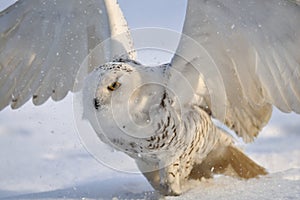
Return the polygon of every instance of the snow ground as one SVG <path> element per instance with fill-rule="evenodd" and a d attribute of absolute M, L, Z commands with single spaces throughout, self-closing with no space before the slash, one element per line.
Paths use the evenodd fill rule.
<path fill-rule="evenodd" d="M 94 159 L 84 148 L 78 136 L 72 113 L 72 94 L 62 101 L 57 103 L 50 101 L 39 107 L 35 107 L 28 103 L 20 109 L 12 111 L 9 107 L 0 112 L 0 199 L 102 199 L 155 199 L 159 198 L 141 174 L 120 172 L 106 167 Z M 195 188 L 179 197 L 169 197 L 165 199 L 232 199 L 263 199 L 282 199 L 287 200 L 300 199 L 300 116 L 293 114 L 284 114 L 276 110 L 270 122 L 254 143 L 242 146 L 250 157 L 267 168 L 270 174 L 259 179 L 244 181 L 221 176 L 213 180 L 206 180 L 200 183 L 195 183 Z M 121 0 L 120 4 L 131 27 L 156 26 L 152 24 L 145 24 L 145 21 L 134 21 L 134 15 L 129 15 L 132 9 L 141 10 L 125 5 L 125 1 Z M 129 159 L 125 163 L 121 163 L 124 167 L 133 165 Z M 175 17 L 169 16 L 172 22 L 179 12 L 174 9 Z M 180 27 L 171 24 L 169 28 L 180 30 Z M 170 23 L 166 20 L 159 20 L 165 26 Z M 114 161 L 119 162 L 117 154 Z M 151 10 L 148 4 L 146 10 Z M 4 5 L 1 1 L 0 8 Z M 7 2 L 12 0 L 3 0 Z"/>

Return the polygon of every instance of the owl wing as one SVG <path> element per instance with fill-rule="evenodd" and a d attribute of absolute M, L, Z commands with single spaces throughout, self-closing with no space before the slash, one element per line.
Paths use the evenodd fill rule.
<path fill-rule="evenodd" d="M 102 45 L 98 50 L 97 58 L 90 59 L 89 66 L 89 71 L 99 63 L 109 60 L 117 54 L 117 48 L 122 47 L 125 52 L 131 52 L 133 49 L 131 40 L 126 22 L 118 5 L 115 0 L 100 0 L 66 1 L 26 0 L 20 0 L 0 13 L 0 110 L 10 104 L 12 108 L 18 108 L 31 98 L 34 104 L 39 105 L 45 102 L 50 96 L 55 100 L 60 100 L 66 96 L 69 91 L 74 91 L 74 85 L 77 73 L 82 63 L 89 53 L 99 44 L 112 36 L 124 33 L 120 41 L 116 40 L 115 44 Z M 128 54 L 129 57 L 133 56 Z"/>
<path fill-rule="evenodd" d="M 176 54 L 172 60 L 172 65 L 180 74 L 188 79 L 191 86 L 199 97 L 198 103 L 204 108 L 211 112 L 214 117 L 222 121 L 246 141 L 252 141 L 257 134 L 268 121 L 272 112 L 272 104 L 284 112 L 293 112 L 300 113 L 300 6 L 299 0 L 254 0 L 250 1 L 228 0 L 189 0 L 183 32 Z M 178 77 L 174 76 L 172 84 L 178 84 Z"/>

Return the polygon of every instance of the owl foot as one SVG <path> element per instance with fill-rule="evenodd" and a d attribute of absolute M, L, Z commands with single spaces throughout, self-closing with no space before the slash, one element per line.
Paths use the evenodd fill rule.
<path fill-rule="evenodd" d="M 155 190 L 156 190 L 161 194 L 165 196 L 177 196 L 181 194 L 182 192 L 180 186 L 180 182 L 175 180 L 170 180 L 170 178 L 164 178 L 164 176 L 159 175 L 159 171 L 155 171 L 153 172 L 149 172 L 143 173 L 146 178 L 147 178 L 149 182 Z M 165 169 L 161 169 L 164 171 L 165 171 Z"/>
<path fill-rule="evenodd" d="M 148 172 L 143 172 L 143 174 L 147 179 L 154 189 L 160 193 L 161 195 L 168 196 L 177 196 L 181 194 L 182 193 L 180 180 L 179 173 L 175 173 L 179 170 L 174 168 L 172 165 L 165 168 L 159 169 L 161 170 L 156 170 Z"/>

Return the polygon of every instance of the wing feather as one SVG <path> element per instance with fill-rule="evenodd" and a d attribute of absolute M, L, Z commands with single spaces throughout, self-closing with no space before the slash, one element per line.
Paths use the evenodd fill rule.
<path fill-rule="evenodd" d="M 198 80 L 190 82 L 197 94 L 204 94 L 205 101 L 202 106 L 208 106 L 213 116 L 222 121 L 246 141 L 251 141 L 268 121 L 271 114 L 273 105 L 285 112 L 295 112 L 300 113 L 300 55 L 299 51 L 300 45 L 300 10 L 299 1 L 275 0 L 257 0 L 249 1 L 227 0 L 189 0 L 187 10 L 183 33 L 205 49 L 213 61 L 213 65 L 197 67 L 204 63 L 201 57 L 194 56 L 193 61 L 195 65 L 191 67 L 180 60 L 191 55 L 201 54 L 201 52 L 191 52 L 185 39 L 181 39 L 176 53 L 181 56 L 175 55 L 172 61 L 172 66 L 186 76 L 192 76 L 187 72 L 198 69 Z M 218 98 L 218 93 L 210 92 L 209 80 L 217 76 L 222 81 L 222 85 L 216 85 L 217 91 L 225 88 L 224 103 L 220 100 L 214 103 L 214 99 Z M 199 91 L 198 84 L 202 81 L 206 83 L 205 91 Z M 213 67 L 216 71 L 209 77 L 205 76 Z M 221 109 L 225 110 L 224 116 L 217 112 Z M 220 105 L 225 105 L 222 109 Z"/>
<path fill-rule="evenodd" d="M 45 102 L 50 97 L 56 101 L 63 99 L 70 91 L 74 91 L 74 84 L 76 76 L 81 64 L 89 53 L 98 45 L 110 37 L 113 32 L 115 35 L 127 30 L 126 38 L 119 42 L 124 44 L 127 51 L 131 51 L 133 47 L 127 44 L 131 44 L 131 40 L 125 20 L 115 0 L 111 0 L 107 8 L 107 0 L 64 1 L 28 0 L 20 0 L 0 13 L 0 110 L 10 104 L 12 108 L 18 108 L 31 98 L 34 104 L 39 105 Z M 111 46 L 107 45 L 102 45 L 104 49 L 98 50 L 97 59 L 97 63 L 91 63 L 90 70 L 98 64 L 105 62 L 115 55 Z M 122 29 L 112 31 L 112 27 L 119 26 L 122 22 Z"/>

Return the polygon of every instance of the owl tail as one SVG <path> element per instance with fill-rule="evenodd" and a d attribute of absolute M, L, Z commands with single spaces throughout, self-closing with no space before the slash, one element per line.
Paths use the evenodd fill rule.
<path fill-rule="evenodd" d="M 195 164 L 190 174 L 190 178 L 192 179 L 211 178 L 215 174 L 222 174 L 246 179 L 258 177 L 260 175 L 266 175 L 267 171 L 262 167 L 257 164 L 236 147 L 231 144 L 227 146 L 221 146 L 219 143 L 208 155 L 204 161 L 199 164 Z"/>

